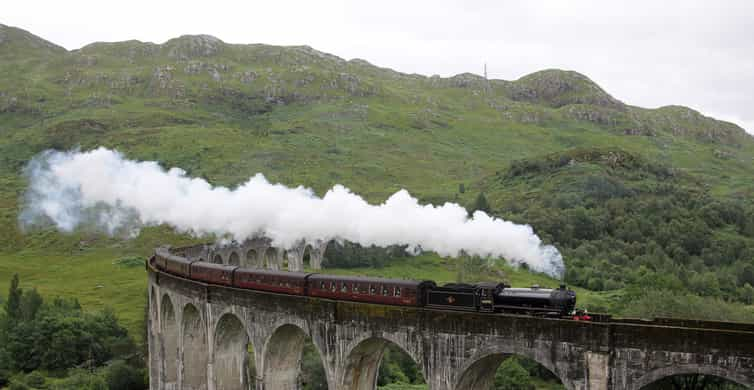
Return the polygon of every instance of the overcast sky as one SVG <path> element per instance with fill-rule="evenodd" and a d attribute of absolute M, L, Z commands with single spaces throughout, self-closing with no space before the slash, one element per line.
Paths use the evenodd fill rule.
<path fill-rule="evenodd" d="M 308 45 L 347 59 L 362 58 L 374 64 L 404 72 L 448 76 L 464 72 L 481 74 L 487 62 L 489 77 L 512 80 L 541 69 L 558 68 L 578 71 L 588 76 L 617 98 L 627 103 L 647 107 L 677 104 L 689 106 L 708 115 L 735 122 L 754 134 L 754 1 L 636 0 L 617 2 L 602 0 L 502 1 L 413 1 L 409 0 L 351 1 L 201 1 L 132 0 L 121 2 L 71 0 L 67 1 L 5 0 L 0 13 L 0 23 L 22 28 L 69 49 L 75 49 L 95 41 L 116 41 L 135 39 L 160 43 L 183 34 L 211 34 L 229 43 L 261 43 L 285 45 Z"/>

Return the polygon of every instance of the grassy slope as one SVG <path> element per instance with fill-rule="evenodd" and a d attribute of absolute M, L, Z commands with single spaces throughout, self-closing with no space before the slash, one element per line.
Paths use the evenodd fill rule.
<path fill-rule="evenodd" d="M 402 187 L 425 200 L 470 202 L 482 186 L 476 183 L 504 169 L 511 160 L 578 147 L 618 147 L 695 174 L 721 196 L 746 196 L 752 193 L 754 141 L 734 126 L 676 108 L 649 110 L 624 106 L 581 75 L 553 70 L 537 73 L 514 82 L 484 80 L 472 74 L 443 79 L 401 74 L 357 61 L 348 62 L 307 48 L 258 45 L 234 45 L 186 36 L 160 46 L 132 41 L 113 44 L 94 44 L 75 52 L 28 42 L 26 33 L 14 30 L 0 47 L 0 288 L 5 289 L 12 272 L 19 272 L 25 286 L 34 285 L 46 293 L 78 295 L 87 307 L 113 305 L 132 329 L 140 319 L 144 281 L 143 269 L 112 266 L 113 261 L 126 256 L 147 256 L 155 244 L 186 241 L 161 229 L 151 229 L 135 241 L 123 242 L 82 233 L 70 236 L 49 232 L 20 233 L 16 224 L 25 182 L 19 171 L 35 153 L 50 148 L 92 148 L 101 145 L 116 148 L 132 158 L 158 160 L 166 166 L 179 166 L 216 184 L 235 185 L 257 172 L 287 184 L 311 186 L 320 194 L 335 183 L 343 183 L 375 203 Z M 453 280 L 453 265 L 428 256 L 377 270 L 348 271 Z M 509 270 L 508 275 L 515 284 L 542 282 L 539 277 Z M 624 136 L 633 129 L 652 136 Z M 466 194 L 457 194 L 458 183 L 466 183 Z M 498 188 L 498 197 L 506 196 L 507 188 Z"/>

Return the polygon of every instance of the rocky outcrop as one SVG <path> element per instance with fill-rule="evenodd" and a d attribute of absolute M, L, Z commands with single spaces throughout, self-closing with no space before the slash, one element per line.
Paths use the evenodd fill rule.
<path fill-rule="evenodd" d="M 625 109 L 624 104 L 608 94 L 587 77 L 576 72 L 557 70 L 545 70 L 525 76 L 510 84 L 509 89 L 510 99 L 547 105 L 556 108 L 571 104 L 586 104 L 593 105 L 621 110 Z"/>
<path fill-rule="evenodd" d="M 26 31 L 21 29 L 0 24 L 0 57 L 14 57 L 20 54 L 28 56 L 53 55 L 59 55 L 67 53 L 65 49 Z"/>
<path fill-rule="evenodd" d="M 697 111 L 687 107 L 679 106 L 667 106 L 654 110 L 643 110 L 644 119 L 650 127 L 660 129 L 670 133 L 675 136 L 695 138 L 702 141 L 735 145 L 739 144 L 741 138 L 747 136 L 744 130 L 734 124 L 714 119 L 703 115 Z"/>
<path fill-rule="evenodd" d="M 218 54 L 225 44 L 219 39 L 210 35 L 185 35 L 178 38 L 170 40 L 161 46 L 167 50 L 168 57 L 181 60 L 186 60 L 201 57 L 210 57 Z"/>

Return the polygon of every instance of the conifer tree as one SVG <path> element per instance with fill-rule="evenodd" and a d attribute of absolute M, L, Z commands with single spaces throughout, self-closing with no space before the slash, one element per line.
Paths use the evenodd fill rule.
<path fill-rule="evenodd" d="M 483 211 L 488 214 L 490 214 L 491 210 L 490 206 L 483 192 L 480 192 L 476 198 L 469 212 L 471 216 L 475 211 Z"/>
<path fill-rule="evenodd" d="M 9 289 L 8 297 L 5 306 L 6 317 L 8 322 L 6 325 L 9 329 L 21 318 L 21 300 L 23 292 L 19 287 L 19 279 L 18 274 L 14 274 Z"/>

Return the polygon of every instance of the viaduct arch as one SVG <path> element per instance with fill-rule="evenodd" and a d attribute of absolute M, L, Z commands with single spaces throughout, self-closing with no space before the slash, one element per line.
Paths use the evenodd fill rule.
<path fill-rule="evenodd" d="M 315 269 L 321 269 L 322 261 L 329 241 L 301 242 L 287 250 L 280 248 L 274 247 L 269 239 L 263 237 L 259 237 L 239 243 L 234 242 L 225 246 L 218 246 L 208 244 L 176 249 L 177 254 L 195 260 L 206 260 L 220 264 L 238 265 L 246 267 L 294 271 L 302 271 L 306 268 Z"/>
<path fill-rule="evenodd" d="M 715 375 L 754 388 L 754 324 L 743 324 L 672 320 L 616 320 L 590 323 L 512 315 L 495 315 L 356 303 L 268 293 L 209 285 L 169 275 L 150 267 L 148 274 L 149 293 L 150 389 L 250 389 L 265 390 L 296 389 L 303 344 L 309 337 L 320 355 L 330 390 L 373 390 L 378 367 L 386 344 L 394 344 L 414 359 L 431 390 L 483 390 L 491 381 L 495 368 L 506 355 L 515 354 L 532 358 L 554 373 L 568 390 L 637 390 L 666 376 L 693 373 Z M 208 258 L 215 253 L 228 260 L 231 252 L 184 249 L 173 250 L 173 254 Z M 250 359 L 257 370 L 253 375 L 248 372 Z M 243 248 L 235 253 L 244 254 L 250 249 Z M 247 352 L 251 343 L 254 353 Z"/>

